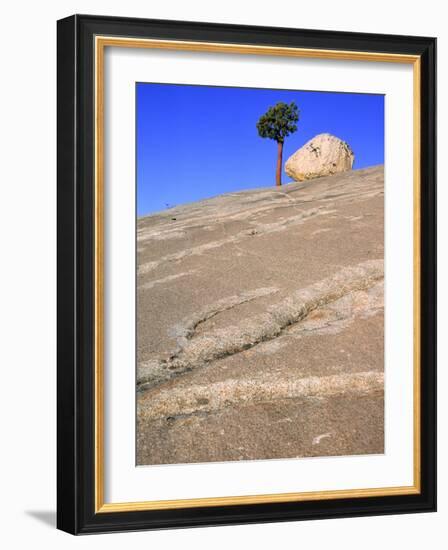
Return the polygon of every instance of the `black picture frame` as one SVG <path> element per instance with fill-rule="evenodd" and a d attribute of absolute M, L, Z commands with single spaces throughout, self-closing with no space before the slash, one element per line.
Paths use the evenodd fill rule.
<path fill-rule="evenodd" d="M 248 26 L 77 15 L 57 21 L 58 73 L 57 81 L 58 103 L 57 112 L 58 244 L 57 339 L 58 383 L 57 525 L 59 529 L 73 534 L 314 519 L 436 511 L 436 124 L 436 38 Z M 94 39 L 96 35 L 237 44 L 414 55 L 420 57 L 421 77 L 420 91 L 421 105 L 420 130 L 421 202 L 420 206 L 421 262 L 420 280 L 421 396 L 420 437 L 421 445 L 420 492 L 416 494 L 231 505 L 154 510 L 117 511 L 97 513 L 95 509 L 95 406 L 94 348 L 95 206 L 94 188 L 95 140 L 94 115 Z"/>

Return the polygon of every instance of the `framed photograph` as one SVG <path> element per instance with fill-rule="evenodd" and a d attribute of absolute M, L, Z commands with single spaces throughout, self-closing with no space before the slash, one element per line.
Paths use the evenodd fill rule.
<path fill-rule="evenodd" d="M 72 534 L 434 511 L 436 506 L 436 399 L 435 38 L 430 38 L 77 15 L 58 21 L 58 527 Z"/>

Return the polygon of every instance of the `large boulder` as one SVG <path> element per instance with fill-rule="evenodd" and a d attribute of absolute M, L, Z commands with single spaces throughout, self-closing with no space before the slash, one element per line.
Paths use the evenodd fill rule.
<path fill-rule="evenodd" d="M 340 139 L 328 133 L 324 133 L 316 136 L 310 140 L 287 160 L 285 166 L 285 172 L 292 178 L 297 181 L 302 181 L 347 171 L 352 169 L 354 159 L 354 155 L 348 144 Z"/>

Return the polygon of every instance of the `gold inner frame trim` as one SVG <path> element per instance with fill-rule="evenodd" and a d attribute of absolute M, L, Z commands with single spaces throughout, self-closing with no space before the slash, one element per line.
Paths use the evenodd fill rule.
<path fill-rule="evenodd" d="M 95 273 L 94 282 L 95 303 L 94 388 L 95 404 L 94 442 L 95 454 L 94 480 L 95 490 L 94 503 L 95 513 L 121 512 L 269 503 L 292 502 L 419 494 L 421 490 L 421 434 L 420 415 L 421 399 L 420 376 L 421 361 L 420 348 L 420 280 L 421 262 L 420 229 L 421 180 L 420 161 L 421 150 L 420 135 L 421 106 L 420 89 L 421 81 L 420 56 L 373 52 L 315 49 L 188 41 L 127 38 L 108 36 L 96 36 L 94 45 L 95 65 L 95 257 Z M 413 220 L 413 291 L 414 303 L 413 398 L 414 452 L 413 485 L 407 486 L 269 494 L 154 501 L 104 503 L 104 52 L 106 47 L 141 48 L 214 53 L 228 53 L 338 60 L 363 61 L 413 64 L 413 197 L 414 201 Z"/>

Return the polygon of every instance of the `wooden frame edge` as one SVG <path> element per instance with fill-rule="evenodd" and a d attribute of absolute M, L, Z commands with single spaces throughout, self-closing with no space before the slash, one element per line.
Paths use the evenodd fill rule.
<path fill-rule="evenodd" d="M 421 213 L 420 199 L 421 195 L 421 145 L 420 141 L 421 119 L 421 56 L 415 55 L 282 47 L 190 41 L 126 38 L 96 35 L 94 44 L 95 80 L 95 254 L 95 357 L 94 372 L 95 417 L 94 514 L 176 509 L 253 504 L 293 502 L 402 495 L 415 495 L 421 493 L 421 388 L 420 281 L 421 259 L 420 229 Z M 104 358 L 103 354 L 104 338 L 103 310 L 104 305 L 104 190 L 103 145 L 104 141 L 104 48 L 111 47 L 128 47 L 189 51 L 204 51 L 214 53 L 231 53 L 364 61 L 413 64 L 413 91 L 414 135 L 413 139 L 414 151 L 413 165 L 414 197 L 413 227 L 414 235 L 414 355 L 414 389 L 413 394 L 414 418 L 414 482 L 412 486 L 273 494 L 172 500 L 111 503 L 104 503 Z"/>

